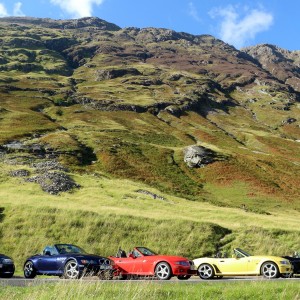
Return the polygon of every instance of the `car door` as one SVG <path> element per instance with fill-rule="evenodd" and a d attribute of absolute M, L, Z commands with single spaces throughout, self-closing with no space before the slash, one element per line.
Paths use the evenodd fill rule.
<path fill-rule="evenodd" d="M 247 274 L 248 270 L 248 257 L 244 257 L 238 258 L 239 257 L 236 257 L 232 258 L 223 258 L 217 259 L 217 265 L 219 270 L 224 274 Z"/>
<path fill-rule="evenodd" d="M 115 261 L 115 262 L 121 269 L 122 273 L 124 273 L 133 274 L 135 261 L 135 258 L 131 257 L 127 257 L 125 258 L 117 258 Z"/>
<path fill-rule="evenodd" d="M 41 255 L 38 259 L 37 263 L 39 271 L 45 274 L 49 273 L 50 274 L 56 271 L 57 269 L 57 257 L 56 255 L 50 256 L 52 255 Z"/>
<path fill-rule="evenodd" d="M 261 258 L 253 257 L 248 257 L 248 270 L 249 274 L 256 274 L 258 273 L 259 265 L 261 262 Z"/>
<path fill-rule="evenodd" d="M 40 256 L 37 261 L 38 270 L 42 273 L 47 274 L 47 273 L 51 274 L 56 272 L 58 267 L 57 264 L 57 257 L 59 256 L 57 252 L 54 247 L 48 246 L 43 250 L 43 255 Z"/>
<path fill-rule="evenodd" d="M 134 259 L 133 268 L 133 272 L 138 275 L 144 275 L 149 274 L 150 268 L 151 267 L 147 259 L 147 256 L 140 256 L 135 258 Z"/>

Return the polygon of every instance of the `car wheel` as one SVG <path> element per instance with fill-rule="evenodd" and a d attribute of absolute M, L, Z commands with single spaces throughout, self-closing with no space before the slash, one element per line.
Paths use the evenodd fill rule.
<path fill-rule="evenodd" d="M 180 280 L 187 280 L 192 277 L 191 276 L 191 275 L 179 275 L 176 277 Z"/>
<path fill-rule="evenodd" d="M 27 261 L 24 266 L 24 277 L 30 279 L 34 278 L 36 275 L 36 271 L 35 269 L 32 261 Z"/>
<path fill-rule="evenodd" d="M 64 268 L 64 275 L 63 275 L 65 279 L 77 279 L 81 277 L 79 272 L 78 265 L 77 261 L 73 260 L 71 260 L 67 262 Z"/>
<path fill-rule="evenodd" d="M 118 279 L 121 280 L 127 280 L 128 278 L 128 276 L 123 274 L 119 274 Z"/>
<path fill-rule="evenodd" d="M 165 262 L 162 262 L 158 263 L 155 269 L 155 274 L 158 279 L 163 280 L 168 280 L 170 279 L 172 275 L 171 268 L 169 264 Z"/>
<path fill-rule="evenodd" d="M 266 262 L 262 265 L 261 269 L 261 273 L 264 277 L 269 279 L 276 278 L 279 276 L 279 272 L 278 268 L 276 264 L 272 262 Z"/>
<path fill-rule="evenodd" d="M 198 274 L 200 278 L 205 280 L 210 279 L 212 279 L 214 277 L 215 273 L 213 267 L 209 264 L 201 264 L 198 269 Z"/>
<path fill-rule="evenodd" d="M 98 274 L 98 278 L 102 280 L 112 280 L 113 278 L 113 272 L 109 270 L 110 271 L 104 270 L 106 271 L 100 271 Z"/>

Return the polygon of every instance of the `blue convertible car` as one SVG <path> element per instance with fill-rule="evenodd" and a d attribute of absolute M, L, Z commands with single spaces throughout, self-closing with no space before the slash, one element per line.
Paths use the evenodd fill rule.
<path fill-rule="evenodd" d="M 113 261 L 105 257 L 91 254 L 87 254 L 84 250 L 77 246 L 69 244 L 56 244 L 53 246 L 48 246 L 44 248 L 43 253 L 32 256 L 27 259 L 24 265 L 24 274 L 25 278 L 33 278 L 37 275 L 52 275 L 67 279 L 77 279 L 87 275 L 95 275 L 102 279 L 111 279 L 114 272 Z"/>

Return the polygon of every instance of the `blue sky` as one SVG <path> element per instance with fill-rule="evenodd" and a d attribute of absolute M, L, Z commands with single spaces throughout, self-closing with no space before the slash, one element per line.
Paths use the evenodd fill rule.
<path fill-rule="evenodd" d="M 123 27 L 160 27 L 196 34 L 210 34 L 221 39 L 237 48 L 264 43 L 274 44 L 289 50 L 300 50 L 300 41 L 299 37 L 300 27 L 300 0 L 262 0 L 258 1 L 240 0 L 152 0 L 146 1 L 136 0 L 18 0 L 0 0 L 0 17 L 11 16 L 28 16 L 59 19 L 69 19 L 90 16 L 95 16 Z"/>

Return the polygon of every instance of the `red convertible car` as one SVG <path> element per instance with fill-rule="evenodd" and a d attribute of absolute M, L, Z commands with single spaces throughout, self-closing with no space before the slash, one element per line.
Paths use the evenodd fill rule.
<path fill-rule="evenodd" d="M 183 257 L 177 256 L 159 255 L 149 249 L 145 247 L 135 247 L 127 256 L 124 250 L 119 249 L 117 255 L 108 257 L 115 262 L 115 267 L 117 270 L 115 275 L 123 279 L 134 276 L 154 276 L 161 280 L 168 280 L 174 276 L 181 280 L 185 280 L 189 279 L 192 275 L 196 275 L 196 271 L 194 267 L 194 263 Z"/>

